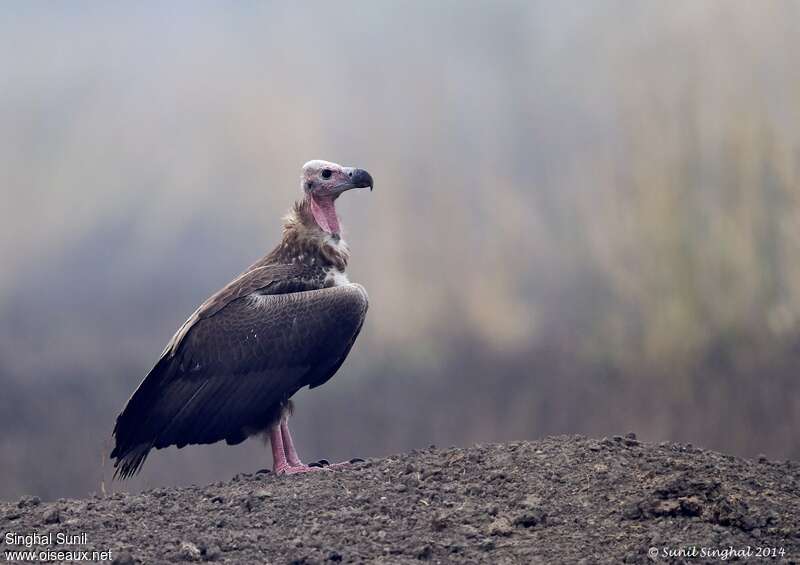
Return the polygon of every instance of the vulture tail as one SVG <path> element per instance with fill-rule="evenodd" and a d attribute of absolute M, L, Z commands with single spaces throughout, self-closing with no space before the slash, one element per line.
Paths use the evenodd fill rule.
<path fill-rule="evenodd" d="M 116 460 L 114 464 L 115 469 L 114 478 L 126 479 L 137 473 L 143 464 L 150 450 L 154 447 L 156 436 L 153 424 L 158 424 L 150 419 L 152 408 L 157 401 L 160 387 L 174 375 L 175 367 L 168 359 L 162 357 L 136 390 L 117 419 L 113 434 L 117 442 L 109 457 Z"/>
<path fill-rule="evenodd" d="M 112 457 L 116 457 L 114 479 L 119 479 L 124 480 L 138 473 L 152 447 L 152 444 L 141 444 L 132 448 L 124 455 L 115 454 L 116 450 L 112 451 Z"/>

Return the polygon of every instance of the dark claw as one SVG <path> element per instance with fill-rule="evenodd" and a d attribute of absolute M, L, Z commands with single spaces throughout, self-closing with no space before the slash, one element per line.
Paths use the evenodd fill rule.
<path fill-rule="evenodd" d="M 353 464 L 356 463 L 361 463 L 366 461 L 362 458 L 356 457 L 349 460 L 349 463 Z"/>
<path fill-rule="evenodd" d="M 319 459 L 321 460 L 308 464 L 309 467 L 326 467 L 330 465 L 329 461 L 325 459 Z"/>
<path fill-rule="evenodd" d="M 264 468 L 255 472 L 255 475 L 257 475 L 271 473 L 271 470 L 266 468 Z"/>

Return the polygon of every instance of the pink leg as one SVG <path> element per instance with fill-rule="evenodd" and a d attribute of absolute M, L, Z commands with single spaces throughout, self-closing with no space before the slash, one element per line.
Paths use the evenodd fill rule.
<path fill-rule="evenodd" d="M 276 475 L 285 474 L 294 474 L 307 472 L 317 470 L 303 464 L 298 457 L 290 436 L 288 432 L 288 426 L 284 419 L 280 423 L 275 425 L 270 431 L 270 440 L 273 458 L 273 470 Z M 286 442 L 283 434 L 284 428 L 286 432 Z"/>
<path fill-rule="evenodd" d="M 304 466 L 295 448 L 288 426 L 288 418 L 284 417 L 280 423 L 280 430 L 282 437 L 285 455 L 288 463 L 292 466 Z"/>
<path fill-rule="evenodd" d="M 310 467 L 302 463 L 295 447 L 293 441 L 288 425 L 288 417 L 284 416 L 270 431 L 270 439 L 273 457 L 273 471 L 277 474 L 293 474 L 302 473 L 324 469 L 330 469 L 342 467 L 356 461 L 362 461 L 356 459 L 346 462 L 330 464 L 323 460 L 324 467 L 319 465 Z"/>

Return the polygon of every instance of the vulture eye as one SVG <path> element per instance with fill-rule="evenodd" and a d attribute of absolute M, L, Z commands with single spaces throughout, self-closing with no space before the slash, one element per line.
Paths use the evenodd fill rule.
<path fill-rule="evenodd" d="M 321 173 L 321 177 L 324 179 L 328 179 L 331 177 L 332 173 L 333 172 L 329 169 L 323 169 Z"/>

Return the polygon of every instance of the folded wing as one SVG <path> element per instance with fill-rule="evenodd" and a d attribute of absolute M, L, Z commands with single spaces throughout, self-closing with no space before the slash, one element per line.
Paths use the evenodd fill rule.
<path fill-rule="evenodd" d="M 116 446 L 112 452 L 118 475 L 124 478 L 136 473 L 152 448 L 210 443 L 222 440 L 234 444 L 269 426 L 279 417 L 281 409 L 292 395 L 304 386 L 317 386 L 328 380 L 344 361 L 362 326 L 368 305 L 366 291 L 359 285 L 353 284 L 311 291 L 269 295 L 271 285 L 245 284 L 246 291 L 228 291 L 226 300 L 207 301 L 177 333 L 156 365 L 140 385 L 118 418 L 115 428 Z"/>

